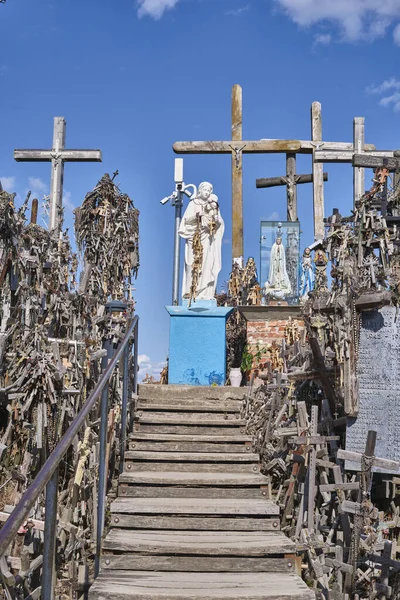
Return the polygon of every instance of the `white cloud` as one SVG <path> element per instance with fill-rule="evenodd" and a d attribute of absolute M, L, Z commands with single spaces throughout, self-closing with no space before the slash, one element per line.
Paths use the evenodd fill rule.
<path fill-rule="evenodd" d="M 139 366 L 138 377 L 140 382 L 147 375 L 153 376 L 157 382 L 160 378 L 160 374 L 162 370 L 165 366 L 167 362 L 158 362 L 152 361 L 148 355 L 143 354 L 138 356 L 138 362 Z"/>
<path fill-rule="evenodd" d="M 266 220 L 269 221 L 279 221 L 279 219 L 280 217 L 278 212 L 275 211 L 269 215 Z"/>
<path fill-rule="evenodd" d="M 142 355 L 138 355 L 138 363 L 140 367 L 142 364 L 149 363 L 150 361 L 150 357 L 144 354 L 140 354 Z"/>
<path fill-rule="evenodd" d="M 10 193 L 13 192 L 13 189 L 15 185 L 15 177 L 4 177 L 0 176 L 0 180 L 4 191 L 6 191 Z"/>
<path fill-rule="evenodd" d="M 384 36 L 391 25 L 396 23 L 397 27 L 394 31 L 395 42 L 400 41 L 400 32 L 398 22 L 400 18 L 400 0 L 361 0 L 274 0 L 297 25 L 304 26 L 310 26 L 328 22 L 339 28 L 342 39 L 346 41 L 371 40 Z"/>
<path fill-rule="evenodd" d="M 332 41 L 332 35 L 330 34 L 316 34 L 314 38 L 314 45 L 329 45 Z"/>
<path fill-rule="evenodd" d="M 379 101 L 379 105 L 385 108 L 393 108 L 394 112 L 400 112 L 400 80 L 396 79 L 394 76 L 389 79 L 385 80 L 382 84 L 378 85 L 371 85 L 366 88 L 366 93 L 378 95 L 382 95 Z M 388 95 L 383 95 L 387 92 L 394 92 Z"/>
<path fill-rule="evenodd" d="M 34 177 L 29 177 L 28 181 L 29 185 L 34 192 L 40 192 L 44 194 L 47 193 L 48 189 L 48 185 L 40 178 Z"/>
<path fill-rule="evenodd" d="M 64 208 L 69 209 L 67 210 L 73 211 L 76 207 L 72 201 L 71 200 L 71 192 L 64 190 L 63 195 L 63 204 Z"/>
<path fill-rule="evenodd" d="M 243 13 L 248 11 L 250 9 L 250 5 L 248 4 L 244 6 L 236 9 L 231 9 L 226 11 L 225 14 L 228 16 L 238 17 L 242 15 Z"/>
<path fill-rule="evenodd" d="M 157 20 L 161 19 L 165 11 L 173 9 L 175 7 L 179 0 L 138 0 L 138 17 L 141 18 L 145 16 L 149 16 Z"/>

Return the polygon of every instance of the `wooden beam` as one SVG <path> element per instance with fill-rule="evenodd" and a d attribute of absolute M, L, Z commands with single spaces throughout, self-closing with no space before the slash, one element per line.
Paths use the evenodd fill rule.
<path fill-rule="evenodd" d="M 315 152 L 315 157 L 314 159 L 316 163 L 324 163 L 328 162 L 333 163 L 352 163 L 353 161 L 354 151 L 334 151 L 318 150 L 318 148 Z M 393 151 L 374 151 L 366 153 L 366 156 L 371 157 L 371 156 L 378 157 L 393 157 Z"/>
<path fill-rule="evenodd" d="M 238 142 L 238 140 L 233 140 L 227 141 L 193 141 L 177 142 L 173 144 L 173 149 L 175 153 L 190 154 L 232 154 L 235 148 L 242 148 L 242 153 L 248 154 L 252 154 L 296 152 L 299 151 L 301 146 L 300 141 L 294 140 L 262 140 L 250 141 L 246 140 Z"/>
<path fill-rule="evenodd" d="M 236 259 L 243 260 L 244 251 L 243 242 L 243 158 L 242 151 L 233 152 L 231 148 L 232 159 L 232 253 L 233 263 Z M 236 143 L 240 141 L 239 148 L 243 147 L 242 138 L 242 88 L 238 85 L 234 85 L 232 91 L 232 139 Z"/>
<path fill-rule="evenodd" d="M 294 222 L 298 220 L 297 205 L 297 191 L 296 164 L 296 153 L 286 153 L 286 181 L 287 185 L 286 189 L 287 193 L 287 220 Z"/>
<path fill-rule="evenodd" d="M 362 117 L 356 117 L 354 120 L 353 129 L 354 151 L 358 153 L 363 153 L 365 144 L 365 119 Z M 362 168 L 357 168 L 353 171 L 354 207 L 355 207 L 365 192 L 365 170 Z"/>
<path fill-rule="evenodd" d="M 369 155 L 364 153 L 362 154 L 354 154 L 352 163 L 354 167 L 362 167 L 375 169 L 384 166 L 391 170 L 395 170 L 400 169 L 400 158 L 396 158 L 391 156 L 387 154 L 383 157 L 378 157 L 374 155 Z M 386 159 L 385 166 L 383 162 L 384 157 Z"/>
<path fill-rule="evenodd" d="M 286 185 L 285 176 L 280 177 L 264 178 L 260 178 L 256 180 L 256 188 L 266 188 L 279 186 Z M 301 174 L 296 176 L 296 185 L 299 184 L 313 183 L 313 174 Z M 323 178 L 324 182 L 328 181 L 328 172 L 323 173 Z"/>
<path fill-rule="evenodd" d="M 314 232 L 314 236 L 316 240 L 324 238 L 324 197 L 323 174 L 323 165 L 315 163 L 315 156 L 316 152 L 314 149 L 313 156 L 313 180 Z M 321 104 L 318 102 L 313 102 L 311 110 L 311 124 L 312 142 L 318 142 L 322 141 L 322 117 Z"/>
<path fill-rule="evenodd" d="M 57 153 L 64 162 L 102 162 L 102 154 L 101 150 L 81 150 L 72 149 L 70 150 L 61 150 Z M 54 151 L 50 150 L 41 150 L 35 149 L 31 150 L 23 149 L 16 149 L 14 152 L 14 159 L 18 162 L 50 162 L 54 157 Z"/>
<path fill-rule="evenodd" d="M 350 151 L 354 152 L 354 147 L 352 142 L 325 142 L 323 141 L 317 142 L 305 140 L 299 140 L 301 146 L 299 151 L 296 153 L 303 154 L 312 154 L 314 150 L 335 151 Z M 376 150 L 375 145 L 371 144 L 364 144 L 364 151 L 370 152 Z M 262 138 L 261 141 L 276 141 L 266 138 Z"/>

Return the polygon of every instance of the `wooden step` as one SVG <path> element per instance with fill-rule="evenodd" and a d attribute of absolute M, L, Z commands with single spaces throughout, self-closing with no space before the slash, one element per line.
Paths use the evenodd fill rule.
<path fill-rule="evenodd" d="M 160 441 L 156 442 L 152 441 L 130 441 L 128 444 L 129 450 L 167 452 L 199 452 L 203 453 L 207 452 L 216 453 L 214 452 L 229 453 L 252 453 L 252 444 L 248 442 L 246 443 L 234 443 L 230 444 L 202 442 L 169 441 L 165 442 Z"/>
<path fill-rule="evenodd" d="M 135 431 L 139 430 L 143 433 L 164 434 L 174 434 L 212 436 L 213 435 L 230 437 L 233 434 L 245 433 L 244 425 L 237 421 L 224 421 L 223 425 L 219 423 L 213 426 L 204 424 L 202 426 L 189 421 L 185 424 L 156 423 L 152 422 L 149 423 L 140 421 L 135 422 L 134 427 Z"/>
<path fill-rule="evenodd" d="M 294 572 L 295 568 L 295 561 L 293 557 L 283 558 L 273 558 L 269 557 L 255 558 L 209 557 L 198 556 L 194 557 L 186 556 L 163 556 L 143 555 L 126 554 L 122 555 L 103 555 L 101 562 L 101 567 L 103 570 L 112 569 L 116 570 L 167 571 L 204 572 L 251 572 L 255 573 L 262 572 Z"/>
<path fill-rule="evenodd" d="M 185 401 L 193 399 L 199 403 L 210 400 L 217 401 L 242 400 L 248 391 L 248 388 L 235 388 L 228 386 L 211 387 L 207 386 L 171 385 L 163 385 L 141 384 L 138 390 L 140 400 L 149 398 L 166 401 L 179 399 Z"/>
<path fill-rule="evenodd" d="M 294 553 L 296 548 L 296 544 L 280 532 L 240 532 L 224 531 L 220 532 L 212 531 L 191 532 L 175 530 L 166 531 L 162 530 L 150 531 L 130 531 L 114 529 L 109 532 L 104 541 L 103 548 L 108 551 L 114 551 L 124 553 L 134 553 L 158 555 L 163 554 L 173 555 L 246 557 L 277 556 Z"/>
<path fill-rule="evenodd" d="M 234 431 L 228 431 L 229 435 L 207 434 L 205 431 L 204 434 L 195 434 L 191 433 L 187 434 L 178 434 L 144 432 L 141 430 L 132 432 L 129 436 L 130 440 L 161 442 L 188 442 L 201 443 L 224 444 L 252 444 L 252 437 L 244 434 L 238 433 Z"/>
<path fill-rule="evenodd" d="M 113 570 L 107 570 L 101 573 L 90 590 L 89 595 L 90 600 L 218 600 L 226 599 L 235 600 L 315 600 L 315 594 L 295 573 L 258 573 L 255 577 L 254 573 L 208 573 L 160 572 Z"/>
<path fill-rule="evenodd" d="M 279 515 L 279 507 L 274 503 L 270 501 L 262 499 L 256 500 L 239 499 L 175 498 L 170 498 L 167 503 L 164 498 L 117 498 L 111 505 L 110 509 L 112 514 L 123 513 L 123 514 L 162 515 L 191 515 L 198 516 L 203 515 L 226 516 L 274 516 Z"/>
<path fill-rule="evenodd" d="M 124 465 L 124 470 L 131 472 L 155 471 L 162 472 L 166 471 L 171 472 L 213 473 L 259 473 L 259 466 L 251 463 L 205 463 L 197 462 L 190 463 L 168 462 L 144 462 L 126 461 Z"/>
<path fill-rule="evenodd" d="M 185 498 L 183 497 L 212 498 L 260 498 L 264 497 L 269 498 L 269 492 L 268 487 L 261 487 L 257 486 L 240 488 L 235 486 L 229 487 L 201 487 L 163 486 L 129 485 L 120 483 L 118 489 L 118 496 L 122 497 L 163 497 L 166 499 L 173 497 Z"/>
<path fill-rule="evenodd" d="M 120 475 L 119 481 L 122 483 L 145 485 L 190 486 L 195 486 L 202 487 L 206 486 L 229 487 L 241 487 L 248 486 L 257 487 L 268 484 L 269 479 L 265 476 L 258 473 L 251 473 L 247 474 L 239 473 L 212 473 L 174 472 L 157 472 L 147 471 L 133 472 L 125 472 Z"/>
<path fill-rule="evenodd" d="M 155 451 L 147 452 L 134 450 L 136 451 L 127 451 L 124 459 L 133 461 L 166 462 L 176 462 L 195 463 L 202 462 L 203 464 L 214 463 L 214 462 L 231 464 L 232 463 L 259 463 L 259 458 L 258 454 L 252 453 L 224 453 L 216 452 L 212 453 L 190 452 L 167 452 Z"/>
<path fill-rule="evenodd" d="M 201 531 L 205 530 L 210 531 L 280 531 L 280 521 L 278 516 L 269 518 L 264 516 L 258 517 L 243 517 L 239 516 L 233 517 L 221 517 L 211 516 L 207 517 L 203 516 L 199 517 L 193 516 L 180 517 L 174 516 L 158 516 L 134 515 L 118 513 L 111 516 L 110 526 L 118 528 L 137 529 L 156 529 L 197 531 Z"/>
<path fill-rule="evenodd" d="M 240 412 L 243 404 L 241 400 L 220 401 L 218 400 L 201 401 L 190 399 L 182 401 L 181 399 L 168 399 L 164 400 L 156 399 L 139 399 L 137 406 L 137 411 L 147 410 L 160 411 L 178 411 L 185 412 L 189 411 L 196 412 L 218 412 L 223 413 L 227 412 L 236 413 Z"/>
<path fill-rule="evenodd" d="M 238 426 L 245 426 L 245 420 L 241 419 L 239 414 L 225 413 L 201 412 L 185 412 L 145 411 L 140 410 L 135 413 L 135 419 L 141 423 L 164 424 L 193 425 L 206 426 L 206 425 L 215 426 L 225 426 L 229 425 Z"/>

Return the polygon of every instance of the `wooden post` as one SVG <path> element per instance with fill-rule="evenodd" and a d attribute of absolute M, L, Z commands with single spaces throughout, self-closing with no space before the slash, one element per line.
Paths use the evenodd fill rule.
<path fill-rule="evenodd" d="M 53 140 L 54 158 L 52 158 L 51 184 L 50 189 L 50 206 L 49 229 L 51 231 L 58 231 L 61 215 L 63 187 L 64 164 L 58 155 L 59 151 L 65 149 L 66 125 L 66 120 L 62 117 L 55 117 L 54 121 Z"/>
<path fill-rule="evenodd" d="M 364 152 L 365 138 L 365 119 L 362 117 L 356 117 L 353 124 L 354 150 L 358 155 Z M 365 192 L 365 169 L 361 168 L 355 168 L 353 171 L 354 199 L 354 209 Z"/>
<path fill-rule="evenodd" d="M 243 260 L 244 251 L 243 244 L 243 155 L 240 150 L 239 152 L 232 152 L 232 251 L 233 263 L 237 260 Z M 242 86 L 235 84 L 232 89 L 232 141 L 242 141 Z"/>
<path fill-rule="evenodd" d="M 324 238 L 324 198 L 323 175 L 323 164 L 317 163 L 315 161 L 315 148 L 313 154 L 313 187 L 314 209 L 314 236 L 316 240 Z M 318 142 L 322 141 L 322 119 L 321 104 L 318 102 L 314 102 L 311 109 L 312 133 L 312 142 Z M 315 144 L 316 149 L 317 144 Z"/>
<path fill-rule="evenodd" d="M 314 530 L 314 510 L 316 490 L 316 484 L 315 480 L 316 476 L 316 448 L 313 444 L 309 454 L 309 474 L 308 497 L 308 512 L 307 516 L 308 520 L 308 529 L 310 533 Z M 318 406 L 313 405 L 312 408 L 310 435 L 313 436 L 318 436 Z"/>
<path fill-rule="evenodd" d="M 298 220 L 297 206 L 297 187 L 295 183 L 296 171 L 296 154 L 292 153 L 288 153 L 286 156 L 286 175 L 288 184 L 287 185 L 287 220 L 293 222 Z"/>

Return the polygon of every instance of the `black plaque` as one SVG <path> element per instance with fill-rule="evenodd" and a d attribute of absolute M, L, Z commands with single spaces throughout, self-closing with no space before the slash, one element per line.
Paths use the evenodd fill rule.
<path fill-rule="evenodd" d="M 367 311 L 362 313 L 358 367 L 359 397 L 359 413 L 357 417 L 348 420 L 346 440 L 346 450 L 364 453 L 368 430 L 377 430 L 377 440 L 375 452 L 376 457 L 400 461 L 400 312 L 396 320 L 396 307 L 385 307 L 379 310 Z M 360 470 L 360 464 L 346 461 L 346 468 L 352 470 Z M 389 473 L 394 474 L 394 471 L 388 471 L 384 469 L 374 468 L 374 472 Z"/>

